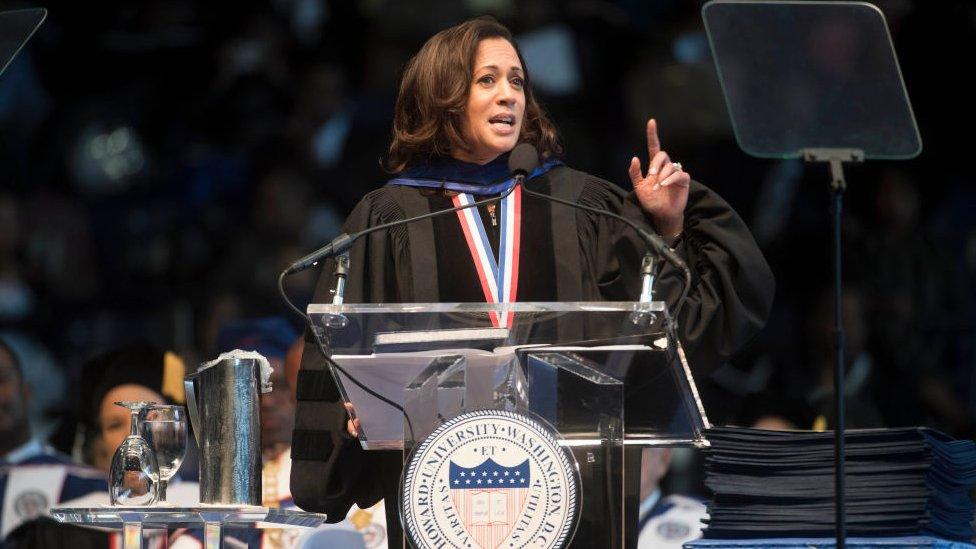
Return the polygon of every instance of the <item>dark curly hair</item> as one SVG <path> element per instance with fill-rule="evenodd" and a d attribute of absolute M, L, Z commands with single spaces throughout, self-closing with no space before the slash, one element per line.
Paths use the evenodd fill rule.
<path fill-rule="evenodd" d="M 562 152 L 556 129 L 534 97 L 528 70 L 509 30 L 492 17 L 482 16 L 441 31 L 428 40 L 421 49 L 408 63 L 402 78 L 396 103 L 391 142 L 384 167 L 392 173 L 400 173 L 431 157 L 448 156 L 454 151 L 467 149 L 462 132 L 462 115 L 465 110 L 473 76 L 478 46 L 482 40 L 490 38 L 503 38 L 513 45 L 524 70 L 525 114 L 519 140 L 533 144 L 543 158 Z"/>

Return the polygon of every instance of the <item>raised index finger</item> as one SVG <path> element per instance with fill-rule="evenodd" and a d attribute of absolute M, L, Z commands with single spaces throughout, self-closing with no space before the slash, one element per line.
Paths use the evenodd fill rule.
<path fill-rule="evenodd" d="M 648 146 L 649 158 L 653 158 L 661 149 L 660 143 L 657 132 L 656 120 L 652 118 L 648 120 L 646 129 Z"/>

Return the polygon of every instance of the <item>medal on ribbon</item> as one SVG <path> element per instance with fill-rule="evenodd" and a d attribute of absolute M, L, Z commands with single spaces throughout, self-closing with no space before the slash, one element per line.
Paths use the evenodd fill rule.
<path fill-rule="evenodd" d="M 519 265 L 521 214 L 521 186 L 516 186 L 512 192 L 501 201 L 501 229 L 497 262 L 493 252 L 481 217 L 474 207 L 457 211 L 460 224 L 479 278 L 485 299 L 487 303 L 511 303 L 516 302 Z M 494 327 L 510 327 L 515 313 L 507 312 L 500 316 L 495 313 L 489 313 Z M 471 194 L 463 193 L 452 197 L 455 207 L 470 205 L 475 201 Z"/>

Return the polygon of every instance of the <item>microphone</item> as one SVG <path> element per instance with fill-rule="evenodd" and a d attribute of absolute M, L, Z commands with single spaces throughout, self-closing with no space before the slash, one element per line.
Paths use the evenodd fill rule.
<path fill-rule="evenodd" d="M 539 158 L 538 153 L 535 147 L 529 143 L 524 142 L 517 145 L 512 151 L 508 160 L 508 166 L 509 170 L 516 179 L 516 183 L 522 183 L 539 165 Z"/>
<path fill-rule="evenodd" d="M 286 276 L 303 271 L 315 266 L 323 259 L 335 256 L 341 254 L 350 249 L 358 238 L 356 235 L 351 236 L 346 233 L 342 233 L 329 243 L 299 259 L 290 265 L 285 271 Z"/>

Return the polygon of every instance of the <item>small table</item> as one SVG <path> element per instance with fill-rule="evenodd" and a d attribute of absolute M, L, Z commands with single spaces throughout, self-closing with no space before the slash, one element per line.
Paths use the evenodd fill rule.
<path fill-rule="evenodd" d="M 123 530 L 123 549 L 141 549 L 143 528 L 204 527 L 205 549 L 219 549 L 221 542 L 221 531 L 224 526 L 252 528 L 311 527 L 320 526 L 327 518 L 326 514 L 311 513 L 297 510 L 250 506 L 199 506 L 189 507 L 136 507 L 114 506 L 75 508 L 52 508 L 49 513 L 58 522 Z"/>

